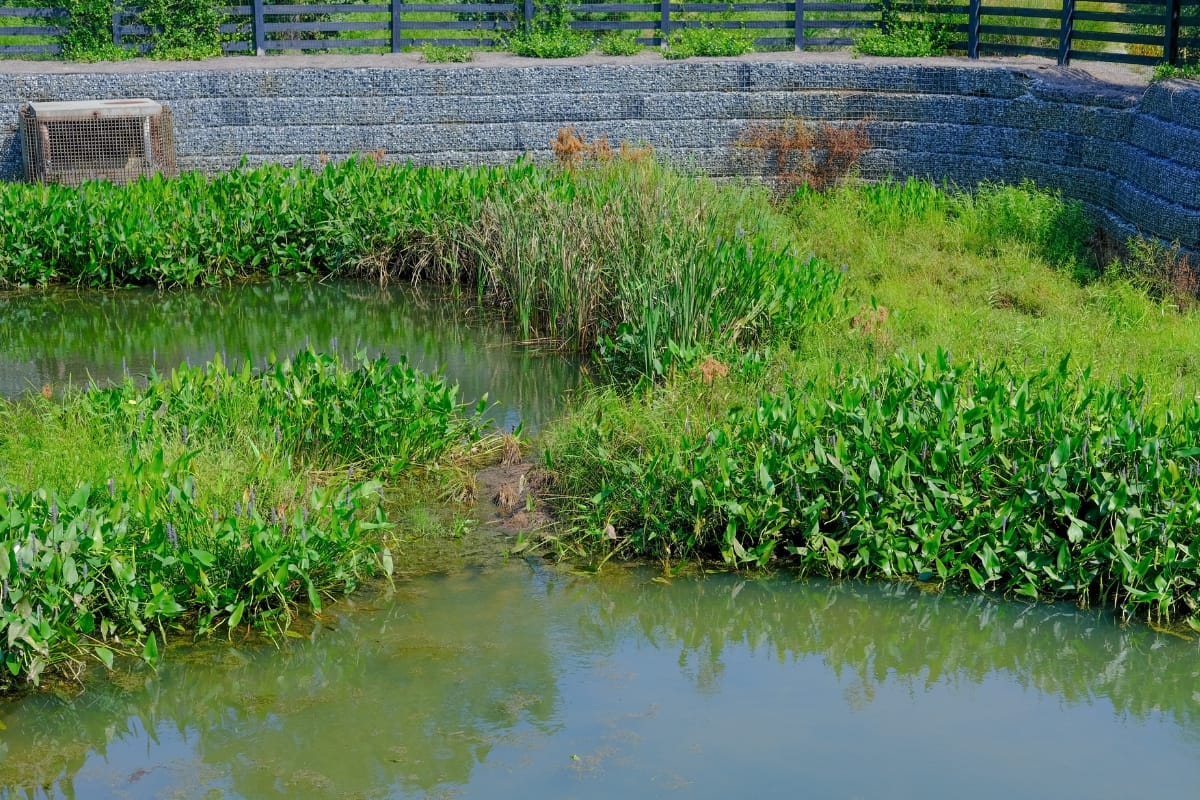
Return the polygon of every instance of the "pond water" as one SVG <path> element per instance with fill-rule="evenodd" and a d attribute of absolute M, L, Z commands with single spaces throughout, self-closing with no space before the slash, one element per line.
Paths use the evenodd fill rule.
<path fill-rule="evenodd" d="M 498 404 L 490 413 L 500 426 L 510 430 L 522 421 L 532 431 L 555 413 L 565 391 L 580 384 L 579 366 L 573 360 L 514 346 L 512 333 L 484 311 L 439 292 L 420 291 L 410 286 L 380 287 L 367 283 L 279 281 L 164 293 L 151 289 L 125 289 L 106 292 L 60 290 L 0 295 L 0 396 L 14 397 L 31 390 L 118 380 L 126 373 L 143 376 L 152 366 L 163 372 L 182 363 L 203 364 L 218 352 L 227 360 L 249 357 L 262 364 L 270 353 L 290 355 L 308 346 L 349 357 L 361 349 L 371 356 L 405 357 L 424 370 L 443 369 L 448 381 L 459 384 L 463 400 L 473 402 L 485 394 Z"/>
<path fill-rule="evenodd" d="M 405 576 L 391 591 L 376 589 L 327 608 L 323 618 L 277 646 L 239 640 L 172 644 L 158 673 L 133 667 L 74 692 L 43 693 L 0 704 L 0 798 L 409 798 L 814 797 L 829 798 L 1195 797 L 1200 780 L 1200 644 L 1141 626 L 1122 627 L 1107 614 L 922 592 L 912 585 L 839 583 L 717 574 L 663 581 L 655 570 L 608 568 L 599 577 L 506 556 L 485 525 L 461 540 L 441 542 L 443 574 Z M 0 392 L 10 395 L 38 387 L 206 360 L 215 350 L 261 359 L 270 347 L 283 354 L 311 343 L 406 356 L 423 367 L 442 365 L 469 400 L 487 391 L 502 404 L 500 422 L 536 426 L 556 412 L 562 392 L 579 381 L 574 364 L 509 347 L 505 329 L 443 299 L 398 289 L 316 283 L 256 285 L 210 292 L 28 295 L 0 298 Z"/>
<path fill-rule="evenodd" d="M 497 561 L 402 583 L 394 591 L 338 605 L 306 638 L 275 648 L 223 642 L 172 651 L 158 675 L 135 671 L 73 697 L 38 695 L 1 709 L 0 781 L 5 797 L 103 798 L 682 797 L 959 798 L 1068 797 L 1093 798 L 1194 797 L 1200 777 L 1200 656 L 1194 643 L 1068 608 L 924 594 L 912 586 L 744 578 L 727 574 L 659 583 L 653 571 L 612 569 L 597 577 L 575 575 L 532 561 Z"/>

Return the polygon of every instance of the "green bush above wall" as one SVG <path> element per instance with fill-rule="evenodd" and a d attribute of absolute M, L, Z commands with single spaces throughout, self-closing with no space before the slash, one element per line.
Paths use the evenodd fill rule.
<path fill-rule="evenodd" d="M 62 7 L 70 14 L 66 31 L 60 39 L 63 57 L 69 60 L 88 62 L 117 60 L 131 56 L 130 52 L 114 44 L 112 31 L 113 17 L 113 3 L 109 0 L 63 0 Z"/>
<path fill-rule="evenodd" d="M 136 19 L 129 17 L 122 21 L 135 21 L 151 29 L 152 33 L 131 38 L 134 48 L 119 46 L 113 42 L 114 4 L 111 0 L 64 0 L 63 8 L 70 14 L 67 29 L 60 40 L 63 56 L 71 61 L 92 62 L 121 60 L 135 56 L 143 45 L 147 47 L 146 56 L 166 60 L 185 60 L 211 58 L 222 54 L 222 39 L 221 26 L 225 19 L 221 4 L 213 0 L 145 0 Z"/>
<path fill-rule="evenodd" d="M 213 0 L 145 0 L 140 15 L 140 22 L 156 32 L 150 36 L 150 57 L 165 60 L 186 60 L 210 58 L 221 55 L 221 25 L 225 17 L 221 5 Z"/>

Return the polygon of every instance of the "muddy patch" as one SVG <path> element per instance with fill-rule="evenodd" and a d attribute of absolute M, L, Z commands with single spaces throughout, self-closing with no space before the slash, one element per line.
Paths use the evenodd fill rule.
<path fill-rule="evenodd" d="M 483 468 L 475 476 L 476 496 L 487 500 L 479 505 L 478 510 L 481 521 L 509 533 L 531 533 L 547 529 L 554 524 L 554 520 L 545 507 L 544 494 L 550 483 L 551 477 L 549 473 L 528 461 Z"/>

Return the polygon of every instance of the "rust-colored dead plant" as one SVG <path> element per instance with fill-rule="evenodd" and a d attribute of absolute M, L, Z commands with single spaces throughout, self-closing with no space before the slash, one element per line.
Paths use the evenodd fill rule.
<path fill-rule="evenodd" d="M 615 158 L 631 162 L 642 162 L 652 154 L 652 149 L 648 147 L 635 147 L 623 141 L 618 151 L 614 149 L 606 136 L 599 137 L 589 142 L 579 135 L 574 126 L 560 128 L 551 144 L 552 149 L 559 164 L 568 169 L 573 169 L 588 161 L 603 163 L 611 161 Z"/>
<path fill-rule="evenodd" d="M 820 190 L 843 182 L 853 173 L 863 154 L 872 145 L 864 122 L 849 124 L 823 122 L 813 123 L 794 116 L 774 122 L 751 125 L 742 132 L 735 142 L 735 146 L 759 155 L 762 175 L 771 179 L 780 194 L 790 194 L 802 186 Z"/>

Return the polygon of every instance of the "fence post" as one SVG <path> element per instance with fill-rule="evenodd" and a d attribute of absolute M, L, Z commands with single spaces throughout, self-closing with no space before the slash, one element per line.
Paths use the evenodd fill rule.
<path fill-rule="evenodd" d="M 967 36 L 967 56 L 971 59 L 978 59 L 979 55 L 981 18 L 982 14 L 982 0 L 969 0 L 968 9 Z"/>
<path fill-rule="evenodd" d="M 264 0 L 252 0 L 252 20 L 253 42 L 255 54 L 259 56 L 265 56 L 265 37 Z"/>
<path fill-rule="evenodd" d="M 1061 65 L 1069 64 L 1072 51 L 1076 5 L 1076 0 L 1063 0 L 1057 63 Z"/>
<path fill-rule="evenodd" d="M 529 30 L 532 25 L 534 14 L 534 5 L 533 0 L 524 0 L 524 6 L 523 13 L 525 29 Z"/>
<path fill-rule="evenodd" d="M 1163 62 L 1174 66 L 1178 63 L 1179 55 L 1178 39 L 1181 22 L 1181 0 L 1166 0 L 1166 11 Z"/>
<path fill-rule="evenodd" d="M 112 21 L 112 39 L 113 45 L 119 47 L 121 43 L 120 27 L 123 15 L 120 3 L 114 2 L 113 6 Z"/>
<path fill-rule="evenodd" d="M 390 0 L 391 53 L 397 53 L 401 52 L 401 45 L 402 23 L 401 13 L 403 5 L 403 0 Z"/>
<path fill-rule="evenodd" d="M 664 47 L 668 45 L 670 30 L 670 0 L 660 0 L 660 46 Z"/>
<path fill-rule="evenodd" d="M 804 0 L 795 0 L 795 24 L 794 26 L 795 48 L 798 52 L 804 50 L 804 38 L 805 34 L 804 21 Z"/>
<path fill-rule="evenodd" d="M 890 23 L 889 25 L 890 18 L 891 4 L 890 0 L 881 0 L 880 7 L 881 16 L 880 21 L 880 31 L 885 34 L 889 33 Z"/>

